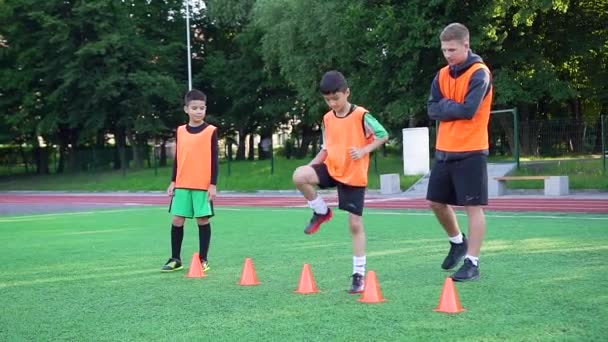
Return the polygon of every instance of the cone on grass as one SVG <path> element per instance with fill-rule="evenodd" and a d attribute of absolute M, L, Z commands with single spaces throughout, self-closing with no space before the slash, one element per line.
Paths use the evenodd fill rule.
<path fill-rule="evenodd" d="M 246 258 L 245 260 L 239 285 L 244 286 L 251 286 L 260 284 L 257 277 L 253 263 L 251 258 Z"/>
<path fill-rule="evenodd" d="M 365 278 L 365 285 L 363 293 L 361 297 L 357 301 L 364 303 L 377 303 L 384 302 L 386 299 L 382 295 L 380 287 L 378 283 L 375 271 L 369 271 Z"/>
<path fill-rule="evenodd" d="M 434 310 L 435 312 L 452 313 L 459 313 L 465 311 L 465 310 L 461 305 L 455 288 L 451 277 L 447 277 L 444 283 L 443 289 L 441 295 L 438 306 Z"/>
<path fill-rule="evenodd" d="M 194 252 L 192 256 L 190 265 L 187 275 L 186 273 L 186 277 L 191 278 L 200 278 L 205 277 L 204 270 L 203 272 L 202 266 L 198 252 Z"/>
<path fill-rule="evenodd" d="M 304 264 L 301 274 L 298 288 L 294 292 L 302 294 L 308 294 L 317 293 L 320 291 L 317 287 L 310 268 L 309 264 Z"/>

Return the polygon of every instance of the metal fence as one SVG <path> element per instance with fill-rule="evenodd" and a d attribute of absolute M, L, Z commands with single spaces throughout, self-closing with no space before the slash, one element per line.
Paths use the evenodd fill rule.
<path fill-rule="evenodd" d="M 70 148 L 60 151 L 57 146 L 34 147 L 20 146 L 1 146 L 0 151 L 0 175 L 8 175 L 29 173 L 30 174 L 41 173 L 41 174 L 62 172 L 69 173 L 111 170 L 116 169 L 126 169 L 135 167 L 142 168 L 152 168 L 157 166 L 157 155 L 153 153 L 154 148 L 150 146 L 139 147 L 136 154 L 130 145 L 122 149 L 111 147 L 92 147 Z"/>
<path fill-rule="evenodd" d="M 552 120 L 529 120 L 517 121 L 516 112 L 493 113 L 489 124 L 490 158 L 496 161 L 519 161 L 519 157 L 544 157 L 601 155 L 603 159 L 603 169 L 606 174 L 608 152 L 608 114 L 593 120 L 575 121 L 566 119 Z M 121 151 L 113 146 L 101 148 L 87 147 L 65 150 L 61 159 L 58 147 L 35 148 L 19 146 L 0 146 L 0 175 L 44 173 L 68 172 L 84 172 L 136 168 L 157 168 L 161 166 L 159 148 L 151 146 L 140 148 L 137 154 L 134 149 L 128 146 Z M 268 158 L 272 166 L 270 170 L 274 171 L 273 158 L 284 158 L 285 147 L 275 145 L 275 153 Z M 397 145 L 378 152 L 401 155 L 401 139 L 397 138 Z M 434 152 L 436 132 L 436 125 L 430 126 L 430 152 L 432 157 Z M 377 168 L 374 157 L 371 167 Z M 170 165 L 172 161 L 170 157 L 166 162 Z M 227 157 L 222 153 L 221 158 Z"/>

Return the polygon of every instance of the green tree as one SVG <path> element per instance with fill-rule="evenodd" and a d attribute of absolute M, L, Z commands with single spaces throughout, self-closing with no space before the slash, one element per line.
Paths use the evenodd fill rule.
<path fill-rule="evenodd" d="M 67 163 L 71 168 L 76 167 L 76 152 L 81 145 L 93 140 L 99 145 L 105 145 L 104 134 L 113 133 L 122 160 L 115 161 L 115 167 L 126 166 L 125 146 L 129 140 L 137 167 L 144 163 L 141 153 L 149 138 L 167 129 L 162 121 L 177 114 L 177 104 L 186 86 L 180 87 L 180 63 L 176 61 L 175 55 L 185 56 L 184 44 L 175 40 L 178 30 L 183 31 L 182 5 L 180 1 L 141 2 L 137 1 L 49 1 L 41 3 L 29 0 L 9 0 L 3 5 L 0 14 L 1 21 L 9 23 L 2 32 L 8 46 L 0 58 L 10 67 L 3 70 L 2 79 L 6 81 L 1 103 L 4 111 L 13 113 L 23 122 L 28 118 L 35 122 L 28 136 L 35 142 L 40 135 L 48 142 L 59 146 L 59 173 Z"/>
<path fill-rule="evenodd" d="M 224 116 L 215 119 L 220 122 L 224 132 L 229 135 L 233 132 L 238 133 L 239 138 L 236 159 L 245 159 L 246 153 L 251 161 L 254 156 L 253 134 L 260 134 L 263 138 L 270 137 L 277 127 L 288 119 L 287 114 L 294 100 L 293 95 L 279 75 L 266 66 L 259 52 L 259 44 L 263 32 L 251 20 L 251 11 L 254 1 L 208 1 L 210 20 L 215 28 L 208 41 L 208 54 L 205 59 L 203 75 L 211 86 L 216 112 L 220 111 Z M 247 135 L 249 139 L 249 151 L 245 151 Z"/>

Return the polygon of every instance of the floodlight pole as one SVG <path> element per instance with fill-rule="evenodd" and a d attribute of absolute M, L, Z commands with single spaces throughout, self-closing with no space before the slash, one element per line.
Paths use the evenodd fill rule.
<path fill-rule="evenodd" d="M 608 127 L 605 127 L 605 122 L 608 117 L 608 116 L 602 115 L 600 116 L 601 124 L 601 132 L 602 148 L 601 152 L 602 154 L 603 174 L 606 174 L 607 168 L 606 163 L 607 153 L 608 155 L 606 148 L 607 148 L 606 143 L 606 139 L 607 139 L 605 131 Z"/>
<path fill-rule="evenodd" d="M 188 90 L 192 90 L 192 82 L 191 59 L 191 54 L 190 31 L 190 0 L 186 0 L 186 28 L 187 50 L 187 54 L 188 76 Z"/>

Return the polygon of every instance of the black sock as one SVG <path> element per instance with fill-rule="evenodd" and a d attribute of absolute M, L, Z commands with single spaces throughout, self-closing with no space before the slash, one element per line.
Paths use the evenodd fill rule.
<path fill-rule="evenodd" d="M 208 252 L 210 243 L 211 235 L 211 227 L 210 223 L 203 225 L 199 225 L 199 253 L 202 260 L 207 261 L 208 259 Z"/>
<path fill-rule="evenodd" d="M 172 258 L 181 260 L 181 249 L 184 233 L 184 231 L 183 226 L 178 226 L 172 225 L 171 228 L 171 240 Z"/>

